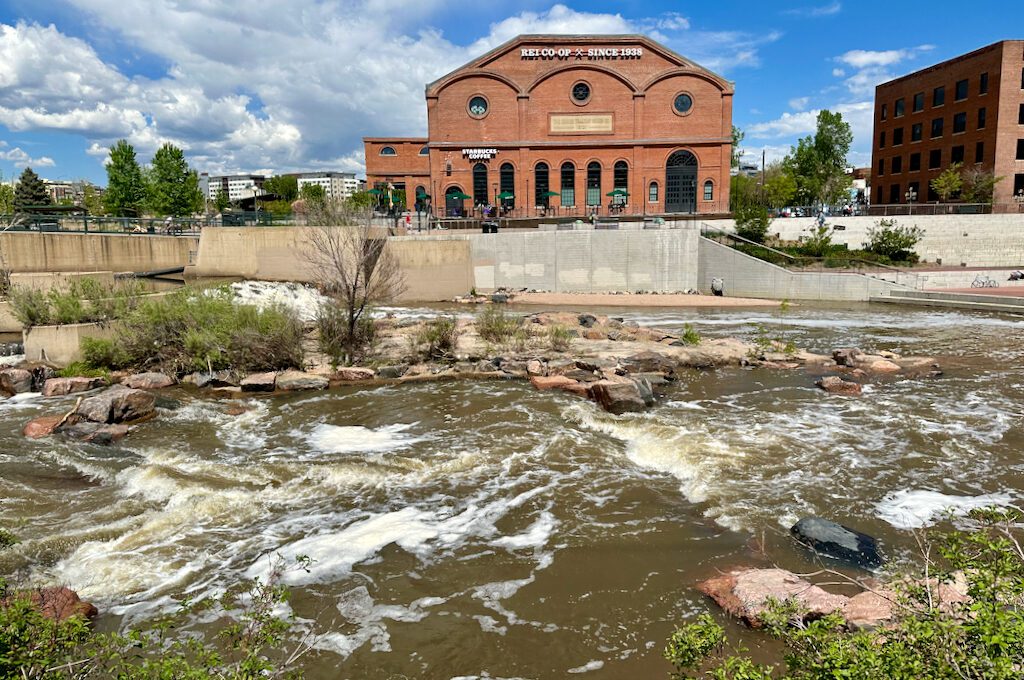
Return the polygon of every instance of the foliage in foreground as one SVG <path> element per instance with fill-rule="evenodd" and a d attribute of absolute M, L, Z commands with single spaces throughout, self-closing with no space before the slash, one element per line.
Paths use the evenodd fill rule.
<path fill-rule="evenodd" d="M 250 372 L 302 367 L 303 326 L 294 314 L 282 308 L 261 308 L 236 302 L 229 288 L 201 290 L 186 288 L 160 298 L 143 301 L 122 319 L 118 337 L 112 340 L 83 339 L 82 348 L 87 363 L 93 368 L 159 370 L 178 376 L 197 371 L 228 369 Z"/>
<path fill-rule="evenodd" d="M 847 631 L 841 616 L 833 615 L 807 623 L 798 623 L 800 614 L 791 603 L 777 603 L 766 622 L 766 631 L 785 645 L 784 665 L 763 665 L 751 660 L 743 649 L 729 648 L 724 630 L 708 614 L 677 630 L 668 641 L 664 657 L 674 665 L 677 678 L 711 678 L 725 680 L 832 680 L 838 678 L 850 680 L 1003 679 L 1020 678 L 1024 672 L 1024 556 L 1021 515 L 1018 511 L 983 510 L 972 513 L 967 528 L 940 536 L 938 542 L 923 544 L 924 574 L 940 583 L 952 582 L 956 571 L 966 576 L 970 603 L 939 606 L 934 600 L 935 588 L 921 585 L 925 581 L 905 579 L 899 587 L 892 624 L 872 631 Z"/>
<path fill-rule="evenodd" d="M 13 316 L 25 327 L 52 324 L 71 324 L 109 321 L 123 317 L 134 307 L 137 297 L 144 292 L 142 285 L 134 280 L 120 281 L 110 284 L 88 277 L 77 279 L 70 279 L 65 287 L 56 287 L 47 291 L 21 286 L 12 287 L 9 294 Z"/>
<path fill-rule="evenodd" d="M 357 362 L 373 353 L 377 337 L 377 326 L 372 316 L 361 314 L 357 320 L 354 328 L 350 331 L 346 309 L 342 303 L 335 299 L 328 299 L 321 303 L 317 313 L 316 322 L 318 333 L 318 346 L 321 352 L 330 359 L 331 365 L 335 368 L 347 362 Z"/>
<path fill-rule="evenodd" d="M 412 339 L 413 353 L 421 355 L 426 359 L 447 360 L 454 357 L 460 333 L 457 320 L 454 316 L 442 316 L 426 321 L 418 332 Z"/>
<path fill-rule="evenodd" d="M 258 678 L 302 678 L 302 672 L 296 666 L 299 659 L 311 649 L 309 634 L 293 641 L 294 616 L 280 616 L 277 612 L 287 604 L 290 591 L 280 583 L 285 567 L 278 561 L 265 581 L 255 578 L 247 587 L 230 590 L 218 599 L 196 603 L 184 603 L 177 614 L 158 621 L 148 630 L 131 630 L 124 633 L 93 633 L 86 621 L 78 616 L 59 623 L 42 616 L 23 594 L 7 593 L 0 583 L 0 597 L 10 597 L 0 608 L 0 680 L 111 678 L 136 679 L 209 679 L 254 680 Z M 183 629 L 186 615 L 199 612 L 220 621 L 219 631 L 208 639 Z M 308 569 L 308 558 L 299 558 L 296 568 Z"/>
<path fill-rule="evenodd" d="M 877 227 L 869 228 L 867 233 L 868 241 L 864 246 L 864 250 L 886 257 L 893 261 L 901 261 L 916 262 L 918 258 L 917 254 L 913 252 L 913 248 L 924 237 L 924 231 L 916 226 L 911 227 L 901 226 L 896 219 L 883 219 L 878 222 Z"/>

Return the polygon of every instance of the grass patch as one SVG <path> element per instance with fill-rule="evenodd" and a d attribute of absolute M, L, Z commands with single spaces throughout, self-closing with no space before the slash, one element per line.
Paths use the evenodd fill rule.
<path fill-rule="evenodd" d="M 547 338 L 548 344 L 551 350 L 561 352 L 569 351 L 573 338 L 577 336 L 574 331 L 561 325 L 551 325 L 547 331 Z"/>
<path fill-rule="evenodd" d="M 13 316 L 24 326 L 29 328 L 40 325 L 90 323 L 108 321 L 125 317 L 138 303 L 138 297 L 146 291 L 140 283 L 132 279 L 109 284 L 87 277 L 69 281 L 66 287 L 46 291 L 18 286 L 12 287 L 9 294 Z"/>
<path fill-rule="evenodd" d="M 458 344 L 459 331 L 457 321 L 454 316 L 443 316 L 425 322 L 416 335 L 414 340 L 417 351 L 428 359 L 438 359 L 445 360 L 453 358 Z"/>
<path fill-rule="evenodd" d="M 685 324 L 683 332 L 680 336 L 680 340 L 687 345 L 699 345 L 702 339 L 699 333 L 695 330 L 691 324 Z"/>
<path fill-rule="evenodd" d="M 477 332 L 483 341 L 499 345 L 515 340 L 515 335 L 522 325 L 522 319 L 517 316 L 508 314 L 501 306 L 494 304 L 485 305 L 476 317 L 475 324 Z"/>
<path fill-rule="evenodd" d="M 105 378 L 110 379 L 110 371 L 104 368 L 99 368 L 85 361 L 74 362 L 57 371 L 57 376 L 66 378 L 75 377 Z M 92 340 L 87 338 L 84 340 Z"/>

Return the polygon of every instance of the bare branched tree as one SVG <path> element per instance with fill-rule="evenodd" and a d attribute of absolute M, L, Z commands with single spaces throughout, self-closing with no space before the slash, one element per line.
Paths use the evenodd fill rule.
<path fill-rule="evenodd" d="M 341 202 L 327 200 L 316 202 L 308 207 L 309 227 L 307 237 L 306 258 L 310 265 L 315 282 L 323 293 L 333 299 L 340 309 L 340 337 L 336 338 L 344 357 L 335 357 L 349 363 L 357 356 L 367 337 L 361 326 L 364 314 L 371 306 L 392 300 L 405 291 L 405 280 L 397 259 L 387 246 L 388 230 L 373 227 L 370 211 L 356 208 Z M 321 335 L 325 334 L 325 326 L 321 323 Z"/>

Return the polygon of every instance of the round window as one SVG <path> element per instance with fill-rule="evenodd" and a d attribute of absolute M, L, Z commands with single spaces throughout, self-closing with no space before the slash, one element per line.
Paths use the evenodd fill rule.
<path fill-rule="evenodd" d="M 675 97 L 673 106 L 676 112 L 680 114 L 687 114 L 691 110 L 693 103 L 692 97 L 688 94 L 682 92 Z"/>
<path fill-rule="evenodd" d="M 488 102 L 483 96 L 475 96 L 470 99 L 468 106 L 469 113 L 474 117 L 479 118 L 485 116 L 488 110 Z"/>
<path fill-rule="evenodd" d="M 590 86 L 584 82 L 579 82 L 572 87 L 572 97 L 575 102 L 580 103 L 585 103 L 590 99 L 591 93 Z"/>

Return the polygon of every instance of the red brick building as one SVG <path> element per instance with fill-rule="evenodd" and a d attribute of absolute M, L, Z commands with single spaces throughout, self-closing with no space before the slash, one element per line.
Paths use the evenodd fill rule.
<path fill-rule="evenodd" d="M 502 214 L 522 217 L 600 214 L 724 213 L 728 211 L 733 89 L 732 83 L 641 35 L 573 36 L 526 35 L 510 41 L 427 86 L 428 138 L 365 138 L 368 184 L 405 190 L 410 209 L 416 196 L 433 196 L 429 208 L 437 215 L 481 214 L 483 206 L 500 206 Z"/>
<path fill-rule="evenodd" d="M 907 203 L 911 189 L 916 196 L 915 202 L 939 201 L 940 197 L 931 189 L 930 182 L 953 163 L 961 162 L 965 168 L 977 168 L 1005 178 L 995 186 L 993 209 L 1000 212 L 1019 209 L 1014 195 L 1024 196 L 1024 41 L 1003 41 L 877 86 L 875 102 L 871 200 L 873 205 Z"/>

